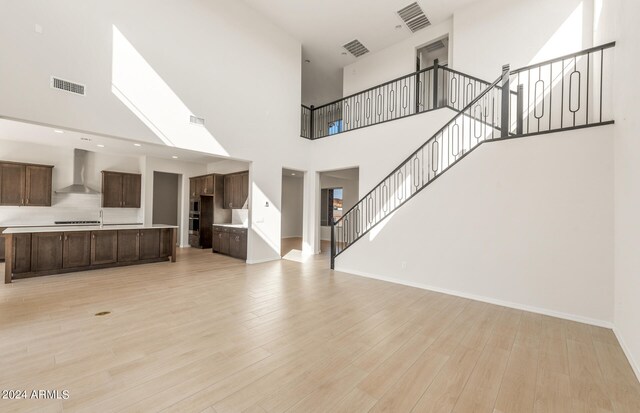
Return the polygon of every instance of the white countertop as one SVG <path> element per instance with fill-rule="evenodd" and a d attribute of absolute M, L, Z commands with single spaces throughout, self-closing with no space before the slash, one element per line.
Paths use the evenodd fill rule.
<path fill-rule="evenodd" d="M 10 227 L 3 231 L 3 234 L 32 233 L 59 232 L 95 231 L 120 230 L 143 229 L 153 229 L 174 228 L 178 228 L 178 226 L 166 225 L 105 225 L 102 227 L 95 225 L 84 225 L 68 226 L 60 225 L 56 226 L 28 227 Z"/>
<path fill-rule="evenodd" d="M 247 225 L 241 224 L 232 224 L 229 223 L 225 224 L 213 224 L 214 228 L 216 226 L 228 227 L 233 228 L 239 228 L 246 229 L 248 228 Z"/>

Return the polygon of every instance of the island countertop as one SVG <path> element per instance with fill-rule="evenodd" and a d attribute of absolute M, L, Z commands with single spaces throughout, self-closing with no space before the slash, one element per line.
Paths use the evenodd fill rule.
<path fill-rule="evenodd" d="M 63 225 L 53 226 L 31 227 L 9 227 L 1 233 L 5 235 L 11 234 L 32 233 L 70 232 L 89 231 L 105 231 L 147 229 L 177 229 L 179 226 L 154 224 L 155 225 L 109 225 L 105 224 L 104 226 L 94 225 Z"/>

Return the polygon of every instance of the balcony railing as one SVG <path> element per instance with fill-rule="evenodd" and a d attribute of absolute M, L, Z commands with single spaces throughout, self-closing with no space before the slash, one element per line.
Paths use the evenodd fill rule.
<path fill-rule="evenodd" d="M 502 74 L 492 85 L 483 84 L 474 90 L 471 81 L 448 69 L 454 75 L 446 81 L 445 95 L 446 105 L 456 110 L 456 115 L 372 189 L 331 226 L 331 267 L 335 262 L 335 258 L 356 242 L 408 201 L 484 143 L 526 136 L 609 124 L 613 123 L 612 103 L 613 91 L 613 42 L 534 65 L 511 71 L 508 65 L 504 66 Z M 458 110 L 456 106 L 460 97 L 462 107 Z M 463 81 L 458 88 L 455 78 Z"/>
<path fill-rule="evenodd" d="M 445 107 L 459 111 L 488 87 L 490 83 L 439 65 L 437 59 L 433 66 L 407 75 L 318 107 L 301 106 L 301 136 L 310 139 L 317 139 L 394 120 L 403 118 Z"/>

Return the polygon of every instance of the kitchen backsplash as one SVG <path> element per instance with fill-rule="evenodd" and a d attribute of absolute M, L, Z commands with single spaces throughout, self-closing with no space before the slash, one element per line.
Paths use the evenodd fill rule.
<path fill-rule="evenodd" d="M 248 209 L 232 209 L 232 224 L 241 224 L 247 226 L 248 226 Z"/>
<path fill-rule="evenodd" d="M 19 225 L 50 225 L 57 221 L 84 220 L 99 220 L 99 212 L 101 208 L 101 195 L 73 194 L 54 194 L 52 196 L 52 207 L 0 207 L 0 226 Z M 129 223 L 142 223 L 142 209 L 124 208 L 104 208 L 104 223 L 110 224 Z"/>

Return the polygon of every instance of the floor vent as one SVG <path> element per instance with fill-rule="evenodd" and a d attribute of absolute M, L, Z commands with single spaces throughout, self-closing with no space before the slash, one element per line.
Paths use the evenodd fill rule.
<path fill-rule="evenodd" d="M 86 89 L 84 85 L 65 80 L 52 76 L 50 84 L 51 88 L 60 90 L 78 95 L 85 96 L 86 94 Z"/>
<path fill-rule="evenodd" d="M 190 115 L 190 122 L 191 124 L 203 126 L 205 122 L 205 120 L 204 118 L 200 118 L 193 115 Z"/>
<path fill-rule="evenodd" d="M 369 51 L 360 41 L 356 39 L 344 45 L 343 47 L 355 57 L 359 57 L 369 52 Z"/>
<path fill-rule="evenodd" d="M 400 10 L 397 13 L 405 23 L 410 30 L 414 33 L 419 30 L 423 29 L 431 24 L 430 22 L 416 1 Z"/>

